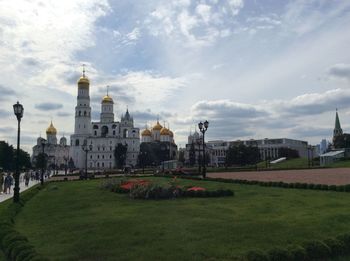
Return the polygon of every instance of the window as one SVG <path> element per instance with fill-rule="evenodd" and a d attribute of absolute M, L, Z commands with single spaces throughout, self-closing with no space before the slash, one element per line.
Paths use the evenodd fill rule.
<path fill-rule="evenodd" d="M 100 157 L 100 155 L 97 155 L 98 160 Z"/>
<path fill-rule="evenodd" d="M 102 162 L 102 167 L 104 167 L 104 162 Z"/>
<path fill-rule="evenodd" d="M 94 125 L 93 128 L 94 129 L 98 129 L 98 125 Z"/>
<path fill-rule="evenodd" d="M 79 116 L 81 116 L 81 111 L 79 111 Z"/>
<path fill-rule="evenodd" d="M 90 155 L 90 159 L 92 159 L 92 155 Z"/>
<path fill-rule="evenodd" d="M 95 129 L 94 134 L 96 137 L 97 135 L 97 131 Z"/>
<path fill-rule="evenodd" d="M 75 146 L 79 146 L 79 139 L 76 139 L 75 144 Z"/>
<path fill-rule="evenodd" d="M 108 133 L 108 127 L 107 126 L 103 126 L 101 130 L 101 135 L 102 137 L 106 137 Z"/>
<path fill-rule="evenodd" d="M 84 115 L 85 117 L 87 113 L 85 112 L 87 111 L 84 111 Z"/>
<path fill-rule="evenodd" d="M 104 155 L 102 155 L 102 159 L 104 159 Z"/>
<path fill-rule="evenodd" d="M 110 159 L 112 159 L 112 155 L 110 155 Z"/>
<path fill-rule="evenodd" d="M 115 130 L 113 130 L 113 134 L 115 137 Z"/>

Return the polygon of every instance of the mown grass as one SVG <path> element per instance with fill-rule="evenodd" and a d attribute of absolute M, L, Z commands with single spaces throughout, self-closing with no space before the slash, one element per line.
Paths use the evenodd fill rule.
<path fill-rule="evenodd" d="M 329 167 L 336 168 L 342 167 L 343 169 L 343 167 L 346 168 L 350 167 L 350 160 L 348 159 L 344 160 L 341 160 L 334 163 L 330 165 L 329 166 Z"/>
<path fill-rule="evenodd" d="M 308 240 L 328 238 L 350 230 L 349 208 L 350 194 L 346 193 L 276 188 L 202 181 L 182 180 L 177 181 L 184 185 L 197 185 L 212 189 L 224 188 L 235 190 L 235 196 L 222 198 L 191 198 L 153 201 L 131 200 L 124 194 L 117 194 L 100 188 L 101 180 L 51 183 L 28 202 L 16 218 L 16 229 L 25 235 L 40 253 L 54 260 L 228 260 L 249 250 L 256 249 L 268 250 L 274 246 L 286 246 L 290 244 L 299 244 Z M 166 178 L 150 178 L 162 184 L 170 181 Z"/>

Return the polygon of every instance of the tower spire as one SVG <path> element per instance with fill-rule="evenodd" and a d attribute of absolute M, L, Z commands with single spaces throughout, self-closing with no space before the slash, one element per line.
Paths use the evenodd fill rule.
<path fill-rule="evenodd" d="M 85 64 L 82 64 L 83 69 L 82 73 L 83 71 L 83 76 L 85 79 Z"/>
<path fill-rule="evenodd" d="M 106 86 L 107 90 L 107 97 L 109 94 L 109 85 Z"/>
<path fill-rule="evenodd" d="M 336 112 L 335 125 L 334 129 L 333 136 L 338 136 L 343 134 L 343 132 L 341 128 L 340 122 L 338 114 L 338 111 L 336 107 Z"/>

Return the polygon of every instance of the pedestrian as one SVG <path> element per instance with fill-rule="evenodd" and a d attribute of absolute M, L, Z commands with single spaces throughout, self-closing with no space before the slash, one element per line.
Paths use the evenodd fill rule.
<path fill-rule="evenodd" d="M 1 170 L 0 173 L 0 194 L 3 194 L 3 190 L 4 176 Z"/>
<path fill-rule="evenodd" d="M 28 187 L 30 179 L 30 174 L 28 170 L 25 174 L 24 178 L 25 180 L 25 186 Z"/>
<path fill-rule="evenodd" d="M 13 184 L 13 178 L 10 174 L 9 172 L 5 178 L 4 183 L 4 191 L 6 195 L 8 191 L 9 194 L 11 194 L 11 187 Z"/>

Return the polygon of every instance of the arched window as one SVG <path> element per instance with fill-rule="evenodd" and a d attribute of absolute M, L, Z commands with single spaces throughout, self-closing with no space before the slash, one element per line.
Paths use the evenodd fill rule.
<path fill-rule="evenodd" d="M 100 167 L 100 165 L 98 161 L 97 163 L 97 167 Z"/>
<path fill-rule="evenodd" d="M 94 134 L 96 137 L 97 135 L 97 131 L 95 129 Z"/>
<path fill-rule="evenodd" d="M 85 117 L 87 113 L 85 112 L 87 111 L 84 111 L 84 115 Z"/>
<path fill-rule="evenodd" d="M 127 138 L 128 136 L 128 131 L 129 130 L 125 129 L 123 131 L 123 138 Z"/>
<path fill-rule="evenodd" d="M 79 111 L 79 116 L 81 116 L 81 111 Z"/>
<path fill-rule="evenodd" d="M 104 162 L 102 162 L 102 167 L 104 167 Z"/>
<path fill-rule="evenodd" d="M 115 137 L 115 130 L 113 130 L 113 134 Z"/>
<path fill-rule="evenodd" d="M 98 129 L 98 125 L 94 125 L 93 128 L 94 129 Z"/>
<path fill-rule="evenodd" d="M 106 137 L 108 133 L 108 127 L 107 126 L 103 126 L 101 130 L 101 135 L 102 137 Z"/>
<path fill-rule="evenodd" d="M 79 146 L 79 139 L 76 139 L 75 144 L 75 146 Z"/>

